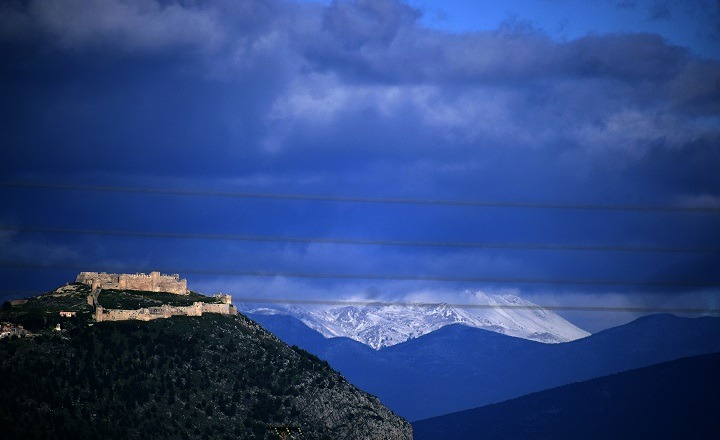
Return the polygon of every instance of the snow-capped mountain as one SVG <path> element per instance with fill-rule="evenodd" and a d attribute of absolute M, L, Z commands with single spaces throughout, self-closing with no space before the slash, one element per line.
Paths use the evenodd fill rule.
<path fill-rule="evenodd" d="M 481 292 L 464 292 L 467 303 L 461 308 L 445 304 L 413 306 L 382 303 L 363 306 L 317 306 L 279 305 L 257 307 L 239 304 L 239 310 L 259 314 L 287 314 L 297 318 L 326 337 L 346 337 L 356 340 L 376 349 L 401 343 L 434 331 L 449 324 L 463 324 L 511 336 L 547 343 L 567 342 L 589 336 L 589 333 L 575 326 L 552 311 L 540 308 L 535 304 L 511 294 L 492 295 Z"/>

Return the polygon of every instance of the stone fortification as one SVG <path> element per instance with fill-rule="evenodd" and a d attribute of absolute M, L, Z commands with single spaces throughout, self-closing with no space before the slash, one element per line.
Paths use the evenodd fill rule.
<path fill-rule="evenodd" d="M 97 322 L 107 321 L 138 320 L 146 321 L 174 316 L 202 316 L 203 313 L 215 313 L 229 315 L 237 315 L 237 310 L 233 304 L 216 304 L 199 302 L 195 302 L 189 306 L 173 306 L 165 304 L 161 306 L 144 308 L 135 310 L 115 309 L 106 309 L 96 304 L 94 316 Z"/>
<path fill-rule="evenodd" d="M 160 274 L 160 272 L 155 271 L 148 274 L 141 273 L 131 274 L 110 274 L 103 272 L 99 273 L 95 272 L 82 272 L 76 277 L 76 282 L 88 285 L 94 290 L 101 289 L 136 290 L 141 291 L 162 292 L 166 292 L 178 294 L 187 294 L 187 279 L 180 279 L 179 274 L 168 275 Z"/>
<path fill-rule="evenodd" d="M 158 272 L 152 272 L 148 275 L 144 274 L 112 274 L 92 272 L 82 272 L 76 277 L 76 282 L 92 286 L 92 291 L 87 297 L 87 302 L 94 310 L 93 316 L 97 322 L 107 321 L 138 320 L 146 321 L 174 316 L 201 316 L 205 313 L 215 313 L 229 315 L 237 315 L 237 309 L 232 303 L 231 295 L 221 293 L 214 295 L 215 303 L 210 303 L 197 301 L 188 306 L 179 306 L 164 304 L 160 306 L 137 309 L 106 309 L 99 304 L 98 299 L 103 289 L 134 290 L 138 291 L 165 292 L 188 295 L 186 279 L 179 280 L 179 275 L 162 275 Z"/>

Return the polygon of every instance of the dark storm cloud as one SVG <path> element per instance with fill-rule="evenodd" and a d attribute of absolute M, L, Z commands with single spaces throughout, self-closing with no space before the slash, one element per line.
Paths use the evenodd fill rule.
<path fill-rule="evenodd" d="M 715 132 L 714 127 L 701 124 L 695 117 L 717 117 L 718 62 L 697 60 L 687 50 L 667 44 L 660 36 L 645 34 L 598 34 L 564 42 L 555 41 L 528 23 L 511 21 L 490 32 L 451 34 L 422 28 L 417 11 L 395 0 L 338 1 L 327 7 L 272 1 L 178 3 L 107 0 L 100 2 L 28 2 L 4 7 L 3 21 L 25 24 L 6 27 L 7 46 L 24 45 L 13 54 L 19 67 L 12 86 L 21 110 L 5 108 L 11 122 L 24 130 L 7 130 L 41 158 L 41 150 L 57 144 L 63 155 L 52 156 L 51 167 L 77 151 L 103 169 L 109 152 L 129 165 L 137 155 L 149 155 L 147 163 L 174 156 L 167 169 L 155 169 L 155 175 L 212 168 L 218 175 L 269 175 L 283 169 L 300 179 L 363 180 L 390 163 L 401 173 L 419 167 L 418 158 L 436 163 L 437 170 L 462 164 L 513 166 L 519 151 L 548 150 L 547 157 L 536 156 L 536 169 L 552 165 L 559 150 L 576 166 L 595 168 L 597 160 L 622 165 L 637 160 L 658 144 L 680 148 Z M 26 58 L 27 44 L 55 47 Z M 35 71 L 43 72 L 37 82 L 31 81 Z"/>
<path fill-rule="evenodd" d="M 679 194 L 700 195 L 712 188 L 720 188 L 720 175 L 717 171 L 717 166 L 720 162 L 720 136 L 715 135 L 699 138 L 678 148 L 673 146 L 658 146 L 649 150 L 647 155 L 632 166 L 632 172 L 638 175 L 646 177 L 649 181 L 654 182 L 657 189 L 662 188 L 664 192 L 675 192 Z M 711 194 L 719 195 L 711 190 Z"/>
<path fill-rule="evenodd" d="M 670 96 L 675 102 L 680 110 L 685 110 L 697 114 L 716 115 L 720 114 L 720 63 L 716 60 L 710 60 L 689 63 L 668 83 L 667 88 Z"/>
<path fill-rule="evenodd" d="M 491 31 L 452 34 L 422 27 L 418 11 L 394 0 L 337 1 L 327 5 L 270 0 L 189 2 L 117 0 L 56 2 L 37 0 L 0 5 L 0 70 L 0 129 L 7 147 L 0 152 L 0 170 L 7 179 L 115 185 L 268 192 L 590 203 L 671 204 L 715 204 L 720 198 L 718 143 L 720 139 L 720 64 L 650 33 L 594 34 L 560 42 L 530 23 L 511 19 Z M 313 204 L 169 198 L 98 194 L 9 194 L 5 189 L 4 204 L 17 223 L 52 222 L 75 228 L 190 231 L 425 240 L 669 244 L 700 247 L 719 240 L 712 220 L 667 216 L 653 222 L 624 213 L 572 213 Z M 458 253 L 429 249 L 344 249 L 325 246 L 279 246 L 254 249 L 223 243 L 117 241 L 57 239 L 57 251 L 22 243 L 23 236 L 4 241 L 28 253 L 34 249 L 55 257 L 85 255 L 95 262 L 134 261 L 160 266 L 266 269 L 274 264 L 314 272 L 387 271 L 397 273 L 441 273 L 568 278 L 653 278 L 663 264 L 682 266 L 682 256 L 623 256 L 525 253 Z M 370 287 L 358 281 L 360 292 Z"/>

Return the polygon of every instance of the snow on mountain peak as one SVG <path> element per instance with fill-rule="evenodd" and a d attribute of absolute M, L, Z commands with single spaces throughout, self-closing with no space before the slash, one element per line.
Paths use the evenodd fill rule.
<path fill-rule="evenodd" d="M 289 306 L 265 306 L 257 308 L 246 307 L 245 311 L 254 313 L 271 314 L 283 313 L 297 318 L 326 337 L 346 337 L 356 340 L 376 349 L 397 344 L 426 334 L 450 324 L 463 324 L 521 338 L 547 343 L 562 343 L 586 337 L 589 333 L 575 326 L 555 313 L 514 295 L 508 294 L 489 294 L 481 291 L 475 292 L 465 291 L 462 295 L 468 300 L 460 307 L 445 304 L 400 305 L 384 303 L 370 304 L 361 307 L 353 306 L 322 306 L 302 307 L 297 305 Z"/>

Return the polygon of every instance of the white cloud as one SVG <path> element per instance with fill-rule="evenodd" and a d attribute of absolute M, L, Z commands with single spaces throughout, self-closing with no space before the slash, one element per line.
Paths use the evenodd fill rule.
<path fill-rule="evenodd" d="M 720 197 L 718 196 L 707 194 L 700 195 L 687 195 L 679 197 L 676 200 L 677 205 L 683 207 L 699 207 L 716 208 L 720 208 Z"/>
<path fill-rule="evenodd" d="M 577 142 L 591 151 L 598 152 L 612 152 L 630 159 L 639 159 L 658 142 L 665 146 L 676 147 L 692 141 L 703 134 L 702 131 L 697 130 L 685 121 L 681 120 L 676 116 L 665 113 L 643 111 L 628 108 L 606 115 L 603 121 L 595 124 L 585 124 L 578 127 L 573 134 Z"/>
<path fill-rule="evenodd" d="M 68 0 L 64 1 L 34 0 L 22 11 L 7 7 L 3 9 L 4 24 L 15 29 L 16 34 L 27 36 L 35 32 L 41 32 L 49 35 L 54 44 L 67 48 L 84 48 L 107 44 L 121 48 L 127 51 L 139 51 L 156 50 L 180 45 L 210 48 L 217 46 L 225 37 L 216 12 L 198 7 L 186 7 L 180 4 L 165 4 L 156 1 L 136 0 Z M 19 29 L 24 22 L 25 28 Z"/>

